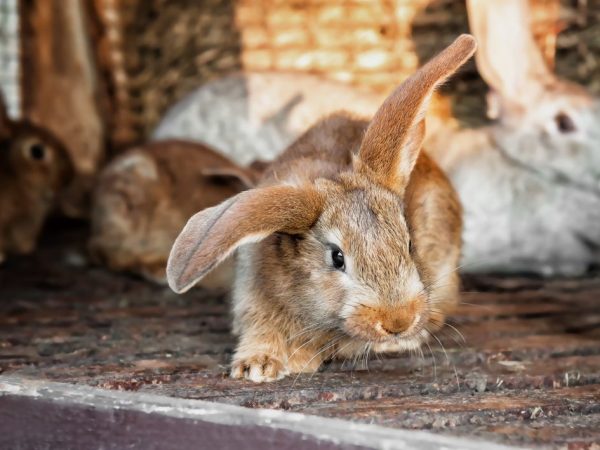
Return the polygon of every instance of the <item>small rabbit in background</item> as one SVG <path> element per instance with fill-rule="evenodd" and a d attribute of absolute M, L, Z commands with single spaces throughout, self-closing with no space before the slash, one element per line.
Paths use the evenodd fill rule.
<path fill-rule="evenodd" d="M 106 265 L 112 270 L 136 273 L 150 280 L 161 284 L 166 282 L 165 268 L 170 250 L 175 239 L 188 218 L 197 211 L 217 204 L 254 185 L 259 172 L 252 169 L 241 168 L 213 150 L 201 144 L 177 140 L 167 140 L 154 142 L 132 148 L 117 157 L 102 170 L 93 194 L 92 205 L 92 229 L 89 245 L 91 255 L 96 261 Z M 224 266 L 202 284 L 206 287 L 222 287 L 230 281 L 231 266 Z"/>
<path fill-rule="evenodd" d="M 444 325 L 445 316 L 458 301 L 458 276 L 455 270 L 460 255 L 461 239 L 461 209 L 455 191 L 439 168 L 420 148 L 426 131 L 424 117 L 432 92 L 461 66 L 476 51 L 473 37 L 464 34 L 397 88 L 382 104 L 370 123 L 338 112 L 313 126 L 270 165 L 258 186 L 192 216 L 175 242 L 167 266 L 168 283 L 177 293 L 186 291 L 237 250 L 237 266 L 233 295 L 234 332 L 240 337 L 233 359 L 231 376 L 259 382 L 279 379 L 290 373 L 314 371 L 327 359 L 418 348 L 434 331 Z"/>
<path fill-rule="evenodd" d="M 227 152 L 226 156 L 239 164 L 246 165 L 256 159 L 268 161 L 276 157 L 306 130 L 320 119 L 343 108 L 351 112 L 370 119 L 385 97 L 365 92 L 346 84 L 325 80 L 314 75 L 268 72 L 250 73 L 231 74 L 203 85 L 172 107 L 153 133 L 153 139 L 179 138 L 203 142 L 213 147 Z"/>
<path fill-rule="evenodd" d="M 466 0 L 470 27 L 479 44 L 475 59 L 478 69 L 492 91 L 489 97 L 491 111 L 495 113 L 497 120 L 490 126 L 478 129 L 461 129 L 455 126 L 428 136 L 425 146 L 450 177 L 460 196 L 464 209 L 463 271 L 533 272 L 545 275 L 578 275 L 600 261 L 600 101 L 588 93 L 582 86 L 559 79 L 548 69 L 531 33 L 528 2 L 521 0 Z"/>
<path fill-rule="evenodd" d="M 65 148 L 54 135 L 43 128 L 25 120 L 13 120 L 9 117 L 3 98 L 0 92 L 0 263 L 4 260 L 8 254 L 29 254 L 35 249 L 39 235 L 46 219 L 55 206 L 59 192 L 70 183 L 73 176 L 73 166 Z"/>

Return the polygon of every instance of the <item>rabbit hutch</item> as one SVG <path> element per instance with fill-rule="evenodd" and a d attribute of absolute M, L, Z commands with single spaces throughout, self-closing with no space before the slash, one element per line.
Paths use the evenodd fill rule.
<path fill-rule="evenodd" d="M 474 448 L 544 447 L 572 449 L 600 449 L 600 280 L 598 270 L 600 193 L 600 0 L 491 0 L 479 11 L 479 0 L 0 0 L 0 86 L 3 102 L 0 119 L 0 259 L 0 448 Z M 477 265 L 476 240 L 464 234 L 461 280 L 460 303 L 433 337 L 412 353 L 361 354 L 354 358 L 328 360 L 317 370 L 263 383 L 228 376 L 237 338 L 233 333 L 228 283 L 196 287 L 179 296 L 165 285 L 166 256 L 176 236 L 193 214 L 256 184 L 272 159 L 323 115 L 342 109 L 372 115 L 392 90 L 461 34 L 474 33 L 480 52 L 439 88 L 429 106 L 425 150 L 485 135 L 482 141 L 508 143 L 500 152 L 513 170 L 540 181 L 523 197 L 509 197 L 508 205 L 525 202 L 509 216 L 534 224 L 507 245 L 539 255 L 538 263 Z M 441 153 L 440 162 L 462 199 L 466 234 L 478 213 Z M 542 126 L 518 97 L 536 106 L 550 96 L 559 107 Z M 506 87 L 521 65 L 535 80 L 509 101 Z M 504 225 L 501 214 L 483 202 L 484 235 Z M 592 157 L 570 140 L 561 162 L 561 133 L 596 142 Z M 566 249 L 577 265 L 553 265 L 564 235 L 577 237 Z M 502 169 L 494 166 L 489 175 L 480 173 L 478 193 L 494 193 L 493 179 Z M 524 15 L 515 19 L 502 8 L 510 3 Z M 526 146 L 512 152 L 519 133 L 527 135 Z M 558 161 L 545 179 L 545 160 Z M 576 191 L 567 207 L 553 200 L 571 195 Z M 194 142 L 202 142 L 228 158 L 219 157 Z M 506 257 L 501 248 L 492 250 L 493 261 Z M 460 170 L 479 171 L 476 160 Z M 569 109 L 574 96 L 583 112 Z M 553 190 L 549 197 L 537 196 L 542 189 Z M 556 234 L 543 234 L 549 222 Z M 129 259 L 134 247 L 143 254 Z"/>

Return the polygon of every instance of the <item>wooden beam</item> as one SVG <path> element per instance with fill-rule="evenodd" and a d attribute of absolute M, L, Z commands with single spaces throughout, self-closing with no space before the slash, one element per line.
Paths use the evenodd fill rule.
<path fill-rule="evenodd" d="M 64 142 L 72 158 L 78 176 L 66 195 L 63 208 L 69 215 L 81 215 L 83 195 L 91 185 L 90 179 L 98 169 L 104 153 L 104 128 L 97 104 L 97 79 L 92 48 L 89 37 L 85 2 L 81 0 L 20 0 L 21 39 L 22 109 L 24 117 L 49 129 Z"/>
<path fill-rule="evenodd" d="M 98 21 L 100 32 L 95 43 L 98 69 L 106 86 L 106 94 L 102 100 L 104 109 L 108 112 L 106 119 L 109 143 L 112 150 L 124 149 L 140 140 L 139 132 L 136 128 L 134 116 L 132 112 L 129 88 L 129 77 L 126 67 L 123 39 L 123 27 L 121 14 L 122 10 L 121 0 L 90 0 L 90 6 L 93 11 L 93 15 Z"/>

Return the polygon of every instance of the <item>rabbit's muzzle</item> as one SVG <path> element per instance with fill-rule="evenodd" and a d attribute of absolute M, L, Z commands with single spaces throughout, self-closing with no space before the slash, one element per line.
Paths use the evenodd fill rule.
<path fill-rule="evenodd" d="M 373 342 L 395 341 L 399 338 L 411 338 L 418 334 L 426 320 L 426 299 L 420 296 L 410 300 L 375 306 L 363 304 L 358 305 L 346 320 L 345 325 L 346 330 L 352 335 Z"/>

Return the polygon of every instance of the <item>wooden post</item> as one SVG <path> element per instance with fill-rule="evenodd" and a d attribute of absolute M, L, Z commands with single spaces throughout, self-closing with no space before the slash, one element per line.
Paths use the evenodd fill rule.
<path fill-rule="evenodd" d="M 63 196 L 62 205 L 64 212 L 72 216 L 82 216 L 85 212 L 85 195 L 91 186 L 93 177 L 98 169 L 104 153 L 104 129 L 97 103 L 97 79 L 84 0 L 21 0 L 20 9 L 22 37 L 21 42 L 22 104 L 23 116 L 49 129 L 63 141 L 73 160 L 77 175 L 74 182 Z"/>
<path fill-rule="evenodd" d="M 125 55 L 123 49 L 123 36 L 121 18 L 121 0 L 92 0 L 90 4 L 102 30 L 98 37 L 96 44 L 96 49 L 98 68 L 103 77 L 103 81 L 106 85 L 106 96 L 102 100 L 104 109 L 108 112 L 106 119 L 108 140 L 112 150 L 124 148 L 138 141 L 140 137 L 136 129 L 131 111 L 131 101 L 128 88 L 129 82 L 128 75 L 125 65 Z"/>

